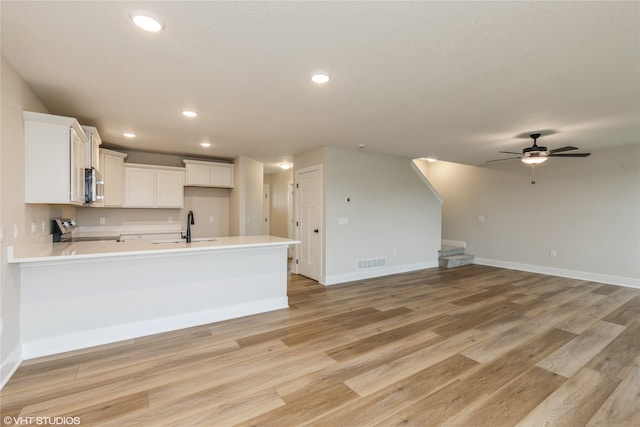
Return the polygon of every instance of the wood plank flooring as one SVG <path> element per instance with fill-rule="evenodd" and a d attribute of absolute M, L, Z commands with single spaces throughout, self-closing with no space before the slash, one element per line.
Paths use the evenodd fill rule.
<path fill-rule="evenodd" d="M 395 426 L 599 426 L 640 427 L 640 290 L 477 265 L 452 269 L 432 269 L 326 287 L 301 276 L 289 275 L 289 309 L 276 311 L 25 362 L 0 394 L 0 414 L 15 418 L 13 424 L 37 417 L 75 417 L 82 426 Z"/>

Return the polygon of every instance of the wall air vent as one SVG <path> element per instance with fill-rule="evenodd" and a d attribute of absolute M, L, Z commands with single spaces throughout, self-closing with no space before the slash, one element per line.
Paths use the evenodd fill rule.
<path fill-rule="evenodd" d="M 359 270 L 370 269 L 375 268 L 386 267 L 386 258 L 375 258 L 377 259 L 359 260 L 357 262 L 357 269 Z"/>

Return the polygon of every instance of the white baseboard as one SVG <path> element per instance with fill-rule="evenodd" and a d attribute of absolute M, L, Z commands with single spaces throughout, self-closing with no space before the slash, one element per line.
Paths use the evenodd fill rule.
<path fill-rule="evenodd" d="M 378 277 L 407 272 L 431 268 L 438 267 L 438 260 L 431 260 L 419 263 L 396 266 L 392 266 L 362 270 L 347 273 L 323 276 L 319 282 L 319 283 L 327 286 L 354 281 Z"/>
<path fill-rule="evenodd" d="M 549 275 L 589 281 L 622 286 L 640 289 L 640 279 L 586 272 L 564 269 L 519 263 L 490 259 L 476 257 L 474 263 L 476 264 L 503 268 Z"/>
<path fill-rule="evenodd" d="M 288 308 L 288 297 L 274 298 L 231 306 L 218 308 L 176 316 L 171 316 L 97 329 L 87 330 L 75 333 L 34 340 L 22 343 L 22 356 L 25 360 L 45 356 L 127 340 L 160 333 L 251 315 L 275 310 Z"/>
<path fill-rule="evenodd" d="M 19 367 L 22 361 L 20 346 L 16 347 L 2 363 L 0 370 L 0 391 L 3 388 L 15 372 Z"/>

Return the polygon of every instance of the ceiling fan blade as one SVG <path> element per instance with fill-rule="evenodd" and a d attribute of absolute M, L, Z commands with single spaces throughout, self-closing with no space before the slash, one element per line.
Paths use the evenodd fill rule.
<path fill-rule="evenodd" d="M 586 157 L 592 154 L 590 153 L 573 153 L 569 154 L 551 154 L 548 156 L 559 157 Z"/>
<path fill-rule="evenodd" d="M 520 155 L 523 153 L 519 152 L 515 152 L 503 151 L 499 151 L 499 153 L 510 154 Z"/>
<path fill-rule="evenodd" d="M 577 147 L 569 146 L 564 146 L 566 147 L 562 147 L 550 150 L 549 153 L 553 154 L 556 153 L 573 150 L 577 150 L 578 149 Z"/>
<path fill-rule="evenodd" d="M 508 160 L 519 159 L 522 157 L 512 157 L 510 158 L 498 159 L 486 161 L 487 163 L 490 162 L 495 162 Z M 513 153 L 516 154 L 518 153 Z"/>

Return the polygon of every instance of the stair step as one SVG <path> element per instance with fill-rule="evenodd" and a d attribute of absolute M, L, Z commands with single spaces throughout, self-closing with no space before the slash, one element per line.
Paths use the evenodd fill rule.
<path fill-rule="evenodd" d="M 474 255 L 463 254 L 461 255 L 457 255 L 443 256 L 439 257 L 439 266 L 445 268 L 450 268 L 468 265 L 473 264 L 474 260 Z"/>
<path fill-rule="evenodd" d="M 439 257 L 443 257 L 457 255 L 463 255 L 466 248 L 462 247 L 452 246 L 442 246 L 442 248 L 438 251 L 439 255 Z"/>

